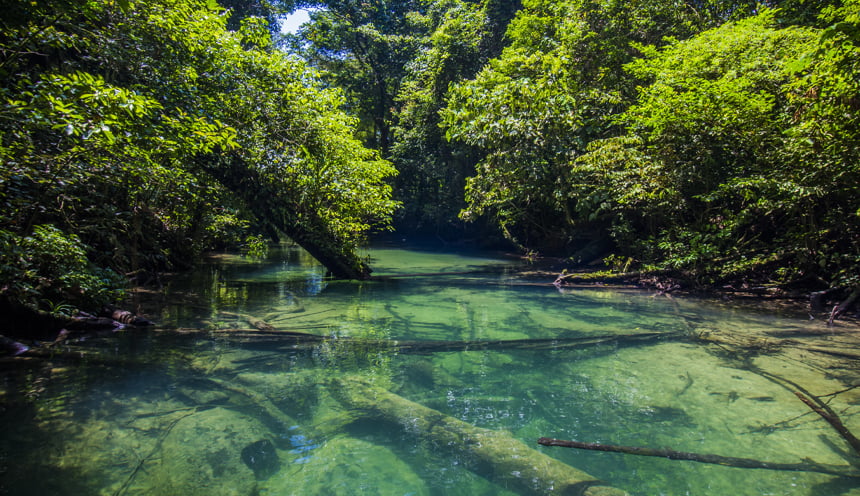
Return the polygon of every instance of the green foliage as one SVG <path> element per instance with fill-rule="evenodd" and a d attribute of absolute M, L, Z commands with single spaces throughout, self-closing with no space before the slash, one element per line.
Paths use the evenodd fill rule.
<path fill-rule="evenodd" d="M 92 274 L 93 280 L 63 278 L 43 265 L 31 270 L 22 257 L 10 256 L 4 265 L 18 285 L 6 295 L 31 302 L 46 298 L 55 303 L 104 299 L 93 281 L 105 280 L 94 267 L 111 267 L 123 272 L 187 266 L 201 250 L 243 244 L 250 238 L 258 249 L 261 233 L 271 237 L 286 226 L 313 231 L 346 254 L 372 225 L 385 225 L 394 207 L 385 178 L 393 173 L 391 166 L 354 138 L 355 121 L 340 111 L 344 101 L 340 91 L 323 88 L 316 74 L 302 63 L 273 48 L 265 20 L 245 16 L 235 31 L 227 30 L 221 8 L 214 2 L 191 0 L 68 3 L 54 0 L 29 8 L 29 2 L 15 2 L 0 34 L 0 178 L 0 228 L 12 239 L 31 239 L 79 251 L 68 274 Z M 267 189 L 273 213 L 254 209 L 248 202 L 254 189 Z M 232 161 L 238 163 L 248 178 L 242 183 L 224 181 L 227 173 L 219 168 Z M 39 281 L 57 276 L 52 286 Z M 27 249 L 41 254 L 31 242 Z M 80 254 L 95 265 L 83 264 Z M 315 220 L 303 226 L 305 216 Z"/>
<path fill-rule="evenodd" d="M 829 7 L 821 17 L 832 25 L 820 31 L 815 47 L 789 68 L 794 70 L 795 79 L 788 89 L 789 106 L 787 110 L 792 112 L 792 127 L 787 130 L 786 160 L 795 165 L 793 175 L 799 183 L 797 205 L 802 226 L 792 229 L 794 245 L 803 256 L 798 257 L 808 272 L 821 273 L 830 283 L 856 287 L 859 283 L 857 276 L 860 271 L 860 161 L 860 89 L 860 1 L 848 0 L 839 7 Z"/>
<path fill-rule="evenodd" d="M 856 285 L 860 264 L 860 189 L 859 180 L 860 2 L 784 1 L 776 11 L 755 3 L 586 0 L 504 2 L 496 0 L 333 1 L 181 0 L 86 2 L 12 0 L 0 22 L 0 221 L 5 297 L 59 311 L 108 298 L 114 283 L 94 266 L 126 271 L 185 265 L 204 249 L 232 246 L 258 252 L 281 230 L 347 264 L 361 265 L 351 249 L 374 227 L 385 228 L 400 199 L 406 203 L 401 222 L 450 232 L 456 210 L 464 220 L 490 219 L 525 249 L 571 256 L 596 240 L 612 240 L 618 264 L 633 260 L 689 273 L 705 283 L 752 273 L 781 280 L 814 280 L 833 285 Z M 278 49 L 271 33 L 279 14 L 298 7 L 316 7 L 310 25 L 294 40 L 292 56 Z"/>
<path fill-rule="evenodd" d="M 72 314 L 74 306 L 83 307 L 99 306 L 121 297 L 122 279 L 111 270 L 93 267 L 87 258 L 85 248 L 76 236 L 66 234 L 51 225 L 36 225 L 31 235 L 22 237 L 5 230 L 0 230 L 0 280 L 6 281 L 0 289 L 0 297 L 54 313 Z"/>
<path fill-rule="evenodd" d="M 210 5 L 215 4 L 213 10 L 218 10 L 222 7 L 230 10 L 226 25 L 227 29 L 235 31 L 240 29 L 244 21 L 250 18 L 258 19 L 271 34 L 277 34 L 280 28 L 279 21 L 280 16 L 291 11 L 301 3 L 294 0 L 211 0 Z"/>
<path fill-rule="evenodd" d="M 407 63 L 416 55 L 417 39 L 425 30 L 425 20 L 422 14 L 425 3 L 421 0 L 402 0 L 395 2 L 380 0 L 327 0 L 306 3 L 319 8 L 311 13 L 311 20 L 301 31 L 292 48 L 314 66 L 322 70 L 324 78 L 346 92 L 350 111 L 359 118 L 363 141 L 387 157 L 391 141 L 391 129 L 393 122 L 394 98 L 398 93 Z"/>
<path fill-rule="evenodd" d="M 466 219 L 490 214 L 523 248 L 568 254 L 596 239 L 611 237 L 620 260 L 635 258 L 656 267 L 684 271 L 706 283 L 752 274 L 785 282 L 795 280 L 845 286 L 858 268 L 858 107 L 858 1 L 827 7 L 827 2 L 784 2 L 778 12 L 761 6 L 720 2 L 697 3 L 679 10 L 675 4 L 528 0 L 507 32 L 512 44 L 470 81 L 460 82 L 447 95 L 447 106 L 441 110 L 447 138 L 479 149 L 483 157 L 466 188 L 468 207 L 460 214 Z"/>
<path fill-rule="evenodd" d="M 590 186 L 610 194 L 608 213 L 613 220 L 616 235 L 631 252 L 662 267 L 688 271 L 707 283 L 751 274 L 784 282 L 803 280 L 835 285 L 850 284 L 846 276 L 857 271 L 857 192 L 856 107 L 852 110 L 850 101 L 856 94 L 856 39 L 841 33 L 835 45 L 830 42 L 834 28 L 819 30 L 797 27 L 777 28 L 774 11 L 765 11 L 755 17 L 726 25 L 661 50 L 641 46 L 647 57 L 629 65 L 630 72 L 653 82 L 641 88 L 637 103 L 619 118 L 627 127 L 628 136 L 595 142 L 589 153 L 577 159 L 574 168 L 613 171 L 597 175 Z M 648 169 L 648 181 L 638 181 L 638 186 L 614 183 L 621 172 Z"/>
<path fill-rule="evenodd" d="M 633 102 L 639 79 L 624 71 L 624 64 L 633 60 L 630 42 L 661 43 L 664 36 L 686 37 L 708 22 L 708 17 L 695 10 L 679 10 L 673 2 L 630 3 L 607 0 L 599 2 L 572 1 L 556 2 L 528 0 L 509 28 L 510 45 L 472 80 L 457 85 L 450 94 L 447 107 L 442 111 L 448 139 L 480 148 L 485 156 L 478 166 L 476 175 L 468 181 L 466 192 L 469 205 L 461 214 L 467 220 L 486 214 L 495 217 L 512 239 L 525 246 L 539 247 L 543 251 L 564 253 L 577 244 L 584 231 L 590 236 L 605 228 L 601 223 L 583 222 L 573 211 L 582 208 L 582 203 L 602 205 L 602 198 L 579 199 L 569 187 L 580 182 L 581 178 L 571 177 L 569 163 L 583 152 L 591 141 L 615 135 L 618 129 L 612 117 Z"/>
<path fill-rule="evenodd" d="M 465 207 L 463 193 L 466 177 L 474 173 L 475 155 L 466 147 L 448 143 L 441 130 L 439 113 L 451 84 L 474 76 L 490 57 L 500 52 L 496 38 L 508 20 L 503 13 L 492 16 L 486 11 L 494 2 L 471 3 L 458 0 L 432 1 L 426 17 L 432 28 L 421 41 L 423 48 L 409 64 L 397 100 L 398 106 L 397 125 L 394 129 L 395 144 L 392 150 L 392 160 L 400 172 L 394 186 L 395 192 L 405 205 L 399 213 L 400 220 L 398 228 L 406 230 L 425 230 L 440 235 L 456 235 L 460 227 L 457 222 L 457 213 Z"/>
<path fill-rule="evenodd" d="M 264 258 L 268 255 L 269 243 L 262 235 L 248 235 L 244 242 L 243 250 L 248 257 L 260 259 Z"/>

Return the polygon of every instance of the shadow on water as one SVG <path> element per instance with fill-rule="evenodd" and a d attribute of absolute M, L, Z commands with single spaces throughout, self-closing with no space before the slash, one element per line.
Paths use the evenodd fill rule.
<path fill-rule="evenodd" d="M 284 248 L 260 263 L 226 255 L 213 258 L 196 272 L 171 281 L 163 294 L 138 293 L 134 304 L 160 323 L 160 328 L 73 339 L 46 352 L 27 368 L 3 370 L 2 493 L 7 494 L 201 495 L 362 494 L 556 494 L 561 486 L 575 494 L 600 483 L 631 494 L 844 495 L 860 493 L 858 479 L 818 473 L 752 470 L 643 457 L 537 446 L 539 437 L 661 448 L 789 463 L 809 458 L 819 463 L 844 466 L 857 461 L 841 437 L 793 394 L 795 385 L 827 402 L 851 430 L 860 431 L 860 403 L 853 331 L 796 317 L 749 312 L 693 300 L 654 298 L 642 293 L 516 285 L 512 262 L 479 256 L 388 249 L 371 252 L 380 274 L 405 276 L 379 282 L 329 282 L 318 265 L 298 250 Z"/>

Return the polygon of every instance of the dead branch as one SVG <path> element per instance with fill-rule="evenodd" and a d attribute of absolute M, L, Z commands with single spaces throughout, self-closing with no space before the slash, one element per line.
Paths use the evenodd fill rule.
<path fill-rule="evenodd" d="M 783 471 L 797 471 L 822 473 L 844 477 L 860 477 L 860 470 L 850 466 L 822 464 L 806 459 L 799 463 L 776 463 L 744 458 L 727 457 L 718 455 L 675 451 L 668 449 L 657 449 L 642 447 L 635 447 L 562 440 L 542 437 L 537 442 L 542 445 L 628 454 L 666 458 L 674 460 L 682 460 L 721 465 L 730 467 L 760 469 Z"/>
<path fill-rule="evenodd" d="M 137 464 L 120 487 L 114 494 L 114 496 L 120 496 L 126 493 L 126 492 L 144 465 L 151 460 L 161 449 L 163 443 L 174 427 L 182 420 L 200 411 L 204 407 L 195 407 L 187 411 L 182 415 L 170 422 L 167 427 L 163 430 L 152 449 L 145 457 L 139 459 Z"/>
<path fill-rule="evenodd" d="M 840 418 L 826 403 L 817 398 L 814 401 L 801 392 L 795 390 L 794 394 L 804 403 L 828 422 L 853 449 L 856 454 L 860 455 L 860 440 L 849 431 Z"/>
<path fill-rule="evenodd" d="M 207 377 L 206 380 L 217 386 L 221 390 L 243 396 L 253 404 L 259 411 L 265 415 L 269 425 L 276 426 L 288 426 L 298 424 L 295 420 L 279 408 L 266 396 L 254 390 L 233 382 L 213 377 Z"/>
<path fill-rule="evenodd" d="M 795 382 L 759 369 L 754 367 L 753 371 L 765 378 L 791 391 L 805 404 L 827 421 L 853 449 L 855 454 L 860 455 L 860 440 L 850 432 L 841 420 L 839 416 L 828 404 L 819 397 L 813 394 Z"/>

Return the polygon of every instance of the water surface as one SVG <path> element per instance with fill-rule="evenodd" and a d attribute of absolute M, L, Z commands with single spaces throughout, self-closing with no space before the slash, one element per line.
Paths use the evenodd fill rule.
<path fill-rule="evenodd" d="M 793 393 L 798 390 L 823 398 L 848 426 L 858 431 L 857 346 L 848 327 L 828 327 L 819 319 L 723 303 L 658 296 L 653 293 L 597 287 L 559 289 L 515 276 L 518 262 L 485 256 L 379 248 L 369 252 L 378 282 L 326 281 L 323 269 L 301 250 L 282 246 L 262 262 L 231 255 L 214 256 L 193 273 L 170 280 L 162 292 L 139 292 L 131 304 L 158 322 L 158 328 L 74 337 L 22 371 L 19 363 L 4 370 L 0 480 L 0 495 L 57 495 L 294 495 L 476 495 L 557 493 L 546 475 L 600 479 L 599 485 L 636 495 L 860 495 L 860 479 L 808 472 L 773 471 L 538 446 L 540 437 L 679 450 L 784 463 L 814 462 L 846 467 L 857 461 L 843 439 Z M 564 463 L 559 473 L 549 459 Z"/>

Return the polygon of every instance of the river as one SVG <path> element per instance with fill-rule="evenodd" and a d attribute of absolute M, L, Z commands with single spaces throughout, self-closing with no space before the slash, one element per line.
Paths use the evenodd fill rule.
<path fill-rule="evenodd" d="M 857 346 L 852 327 L 793 312 L 729 302 L 672 297 L 632 289 L 581 286 L 562 289 L 517 275 L 524 262 L 479 254 L 380 248 L 367 252 L 379 280 L 363 282 L 326 281 L 323 268 L 297 247 L 281 246 L 260 261 L 236 255 L 212 255 L 193 272 L 169 279 L 161 291 L 137 291 L 129 304 L 156 322 L 156 327 L 71 337 L 38 360 L 3 366 L 0 454 L 0 495 L 495 495 L 518 494 L 743 495 L 823 496 L 860 494 L 860 479 L 813 472 L 764 470 L 537 445 L 541 437 L 719 455 L 780 463 L 799 463 L 805 459 L 850 470 L 851 448 L 828 423 L 795 395 L 796 390 L 822 399 L 850 429 L 860 433 Z"/>

